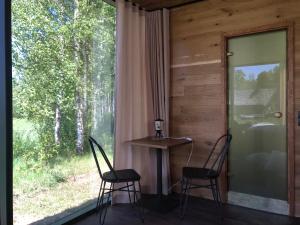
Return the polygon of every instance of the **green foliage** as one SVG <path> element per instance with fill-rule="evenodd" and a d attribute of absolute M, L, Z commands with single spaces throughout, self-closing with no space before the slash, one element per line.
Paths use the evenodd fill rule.
<path fill-rule="evenodd" d="M 75 147 L 79 129 L 84 129 L 85 145 L 87 145 L 87 138 L 90 134 L 93 127 L 93 119 L 98 118 L 101 122 L 97 126 L 105 126 L 108 122 L 101 117 L 108 117 L 104 115 L 106 111 L 112 116 L 113 110 L 115 46 L 115 9 L 99 0 L 69 0 L 63 1 L 41 0 L 12 0 L 12 29 L 13 71 L 13 102 L 15 118 L 25 118 L 33 122 L 38 136 L 38 142 L 15 135 L 15 156 L 21 156 L 48 163 L 59 156 L 69 156 L 76 153 Z M 83 116 L 83 120 L 79 123 L 77 118 L 79 112 Z M 113 129 L 110 128 L 104 132 L 111 136 Z M 56 109 L 60 111 L 61 117 L 57 118 Z M 60 124 L 59 131 L 55 131 L 56 124 Z M 59 137 L 60 141 L 55 140 L 55 134 Z"/>
<path fill-rule="evenodd" d="M 23 158 L 27 164 L 28 166 L 33 158 L 34 159 L 39 148 L 39 143 L 37 133 L 35 132 L 34 125 L 26 120 L 24 119 L 14 119 L 13 124 L 13 140 L 14 158 Z"/>
<path fill-rule="evenodd" d="M 13 143 L 14 153 L 14 157 L 17 158 L 21 157 L 26 158 L 30 158 L 32 154 L 32 152 L 35 152 L 35 149 L 37 145 L 37 142 L 34 140 L 32 140 L 26 136 L 25 138 L 24 135 L 17 133 L 15 133 L 14 136 Z"/>
<path fill-rule="evenodd" d="M 67 179 L 73 176 L 83 174 L 90 173 L 92 168 L 96 170 L 94 161 L 91 154 L 87 154 L 83 156 L 74 156 L 71 158 L 62 158 L 57 162 L 56 162 L 55 166 L 50 164 L 36 170 L 29 166 L 27 162 L 23 158 L 18 158 L 14 159 L 14 169 L 13 173 L 14 179 L 14 187 L 15 194 L 24 193 L 29 193 L 34 190 L 38 191 L 42 191 L 49 188 L 54 187 L 60 183 L 67 182 Z M 112 160 L 112 154 L 108 154 L 109 159 Z M 100 161 L 101 165 L 105 165 L 105 162 Z M 97 176 L 98 176 L 97 171 L 95 171 Z"/>
<path fill-rule="evenodd" d="M 258 74 L 257 78 L 251 77 L 252 76 L 246 78 L 246 75 L 242 69 L 235 70 L 234 73 L 235 85 L 235 89 L 240 90 L 250 89 L 254 89 L 259 90 L 257 89 L 273 87 L 278 81 L 280 73 L 280 65 L 275 65 L 274 68 L 267 71 L 263 71 Z"/>

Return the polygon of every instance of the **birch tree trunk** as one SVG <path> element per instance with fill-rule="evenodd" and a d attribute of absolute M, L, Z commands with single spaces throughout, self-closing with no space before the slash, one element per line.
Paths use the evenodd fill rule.
<path fill-rule="evenodd" d="M 60 145 L 61 141 L 61 122 L 62 118 L 61 111 L 61 101 L 62 95 L 61 91 L 60 91 L 57 97 L 55 108 L 55 120 L 54 133 L 55 143 L 56 145 Z M 61 54 L 64 54 L 64 39 L 62 35 L 59 36 Z M 57 72 L 61 79 L 63 76 L 63 75 L 60 70 Z M 60 6 L 62 11 L 64 11 L 64 6 L 61 4 Z"/>
<path fill-rule="evenodd" d="M 83 107 L 81 94 L 78 90 L 76 93 L 76 111 L 77 109 L 76 116 L 76 132 L 77 136 L 76 143 L 76 151 L 78 154 L 82 154 L 84 150 L 83 145 L 84 147 L 84 128 Z"/>
<path fill-rule="evenodd" d="M 83 115 L 84 117 L 82 93 L 83 91 L 83 85 L 81 81 L 82 73 L 82 69 L 80 55 L 80 43 L 78 39 L 75 35 L 74 40 L 74 58 L 77 69 L 76 68 L 78 80 L 76 89 L 76 151 L 78 154 L 82 154 L 84 150 L 83 145 L 84 147 L 84 120 Z M 74 21 L 76 25 L 76 23 L 80 15 L 79 14 L 79 2 L 78 0 L 74 0 Z"/>
<path fill-rule="evenodd" d="M 91 123 L 90 125 L 91 115 L 91 109 L 90 111 L 91 105 L 89 100 L 91 96 L 91 55 L 90 57 L 91 49 L 91 43 L 90 45 L 91 40 L 88 38 L 83 41 L 82 48 L 83 70 L 83 100 L 83 106 L 84 120 L 83 122 L 85 134 L 87 137 L 90 133 Z"/>
<path fill-rule="evenodd" d="M 54 134 L 55 140 L 55 144 L 60 145 L 61 141 L 61 112 L 60 108 L 58 104 L 56 104 L 55 115 L 55 127 Z"/>

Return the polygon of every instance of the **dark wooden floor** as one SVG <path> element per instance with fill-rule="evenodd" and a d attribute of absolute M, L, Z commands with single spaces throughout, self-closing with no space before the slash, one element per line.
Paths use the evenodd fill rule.
<path fill-rule="evenodd" d="M 259 211 L 236 206 L 226 205 L 223 208 L 224 219 L 220 221 L 220 217 L 213 202 L 208 200 L 198 199 L 191 199 L 184 221 L 179 219 L 179 208 L 167 214 L 162 214 L 146 211 L 145 216 L 145 225 L 216 225 L 220 224 L 225 225 L 300 225 L 300 220 L 293 219 L 288 217 Z M 138 218 L 137 212 L 131 208 L 131 206 L 127 204 L 119 204 L 121 205 L 116 205 L 109 208 L 105 225 L 144 225 Z M 98 225 L 98 214 L 93 214 L 74 224 L 79 225 Z"/>

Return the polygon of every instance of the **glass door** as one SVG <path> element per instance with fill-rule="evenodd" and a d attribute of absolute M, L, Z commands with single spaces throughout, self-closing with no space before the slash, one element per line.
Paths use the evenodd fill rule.
<path fill-rule="evenodd" d="M 287 35 L 285 30 L 261 33 L 228 39 L 228 98 L 229 106 L 228 113 L 229 129 L 233 136 L 229 159 L 229 202 L 235 204 L 244 206 L 282 214 L 288 214 L 287 193 L 287 150 L 286 99 L 286 87 Z"/>

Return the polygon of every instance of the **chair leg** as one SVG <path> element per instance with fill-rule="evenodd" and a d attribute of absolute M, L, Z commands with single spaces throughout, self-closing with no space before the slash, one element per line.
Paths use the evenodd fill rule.
<path fill-rule="evenodd" d="M 139 190 L 140 196 L 140 198 L 138 202 L 139 202 L 139 207 L 141 210 L 141 214 L 140 214 L 142 222 L 144 223 L 144 215 L 145 215 L 144 211 L 143 202 L 142 195 L 142 191 L 140 181 L 138 181 Z"/>
<path fill-rule="evenodd" d="M 187 207 L 188 201 L 190 190 L 191 185 L 189 179 L 186 179 L 186 182 L 184 190 L 185 197 L 181 211 L 181 219 L 183 219 L 185 215 Z"/>
<path fill-rule="evenodd" d="M 106 183 L 104 180 L 103 185 L 100 198 L 99 201 L 99 207 L 98 205 L 99 209 L 98 207 L 99 213 L 99 224 L 101 225 L 102 220 L 103 208 L 105 207 L 103 203 L 104 201 L 105 189 Z"/>
<path fill-rule="evenodd" d="M 113 184 L 111 183 L 110 185 L 109 192 L 105 193 L 105 188 L 106 182 L 104 181 L 101 185 L 102 191 L 100 192 L 101 194 L 99 200 L 98 202 L 97 200 L 97 206 L 99 203 L 99 225 L 104 225 L 105 219 L 107 214 L 108 206 L 106 203 L 104 205 L 104 198 L 105 194 L 108 194 L 107 199 L 110 199 L 114 190 Z M 134 197 L 133 204 L 131 198 L 130 193 L 128 182 L 127 183 L 127 188 L 129 196 L 130 203 L 132 204 L 138 205 L 138 211 L 140 215 L 140 217 L 143 223 L 144 223 L 144 210 L 142 202 L 142 194 L 140 182 L 138 180 L 139 190 L 136 190 L 135 183 L 134 181 L 133 184 L 133 191 L 134 195 L 132 196 Z M 137 201 L 137 195 L 138 191 L 140 194 L 140 201 Z"/>
<path fill-rule="evenodd" d="M 143 223 L 144 221 L 144 213 L 142 205 L 142 201 L 141 200 L 142 200 L 141 187 L 139 180 L 138 182 L 139 190 L 137 190 L 135 186 L 135 182 L 133 182 L 133 186 L 134 198 L 134 205 L 138 207 L 135 208 L 137 208 L 138 214 L 139 214 L 142 221 Z M 140 194 L 140 199 L 139 201 L 138 198 L 137 193 L 139 192 Z"/>
<path fill-rule="evenodd" d="M 104 199 L 105 189 L 106 183 L 104 180 L 102 187 L 100 188 L 102 188 L 100 197 L 99 201 L 99 205 L 98 206 L 100 210 L 103 205 Z"/>
<path fill-rule="evenodd" d="M 181 185 L 180 200 L 180 217 L 182 213 L 183 203 L 184 188 L 185 183 L 185 179 L 184 176 L 181 180 Z"/>
<path fill-rule="evenodd" d="M 133 182 L 133 188 L 134 194 L 133 199 L 133 203 L 136 204 L 137 198 L 137 193 L 135 185 L 135 182 Z"/>
<path fill-rule="evenodd" d="M 219 180 L 215 179 L 216 193 L 218 201 L 219 214 L 220 218 L 220 224 L 223 224 L 224 220 L 223 211 L 222 203 L 219 187 L 218 181 Z"/>
<path fill-rule="evenodd" d="M 99 219 L 99 223 L 100 225 L 104 225 L 105 220 L 107 212 L 108 207 L 107 202 L 104 204 L 103 205 L 103 201 L 105 193 L 105 186 L 104 184 L 102 199 L 102 203 L 100 213 Z M 108 194 L 107 199 L 110 199 L 113 191 L 113 185 L 111 182 Z M 105 182 L 104 183 L 105 185 Z"/>
<path fill-rule="evenodd" d="M 218 198 L 217 202 L 218 200 L 218 205 L 221 206 L 222 204 L 222 202 L 219 188 L 218 179 L 215 179 L 215 184 L 216 190 L 217 200 Z"/>
<path fill-rule="evenodd" d="M 216 183 L 212 181 L 214 180 L 210 179 L 210 184 L 212 192 L 213 198 L 217 206 L 219 206 L 218 199 L 218 195 L 216 189 Z"/>
<path fill-rule="evenodd" d="M 98 197 L 96 206 L 96 210 L 98 211 L 100 206 L 100 202 L 101 194 L 102 190 L 103 180 L 101 180 L 101 184 L 100 185 Z"/>
<path fill-rule="evenodd" d="M 127 182 L 126 182 L 128 193 L 129 201 L 132 206 L 133 206 L 132 203 L 131 199 L 131 195 L 129 187 L 129 183 Z"/>

